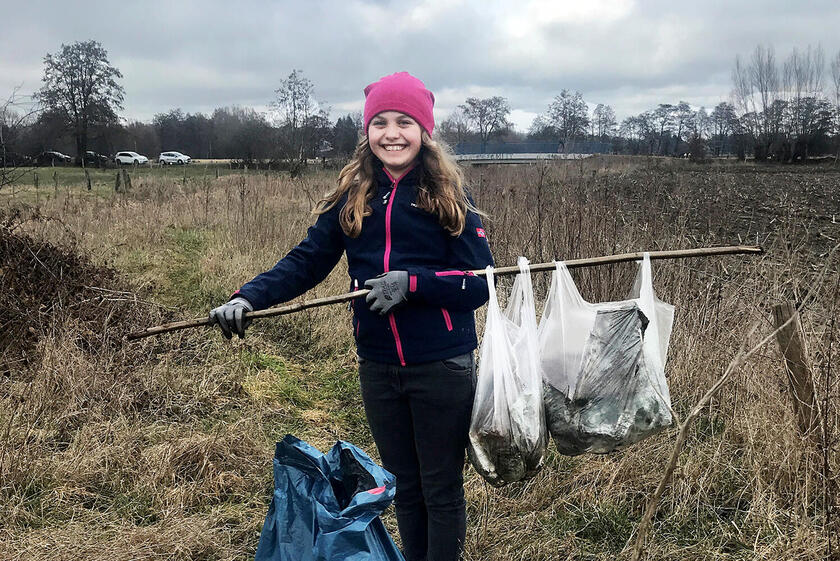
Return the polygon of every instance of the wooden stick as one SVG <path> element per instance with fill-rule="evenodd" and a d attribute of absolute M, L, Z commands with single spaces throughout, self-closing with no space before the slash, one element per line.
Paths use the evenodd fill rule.
<path fill-rule="evenodd" d="M 247 316 L 254 319 L 288 314 L 315 307 L 345 302 L 366 296 L 370 290 L 364 289 L 352 292 L 302 302 L 248 313 Z M 701 248 L 667 251 L 649 251 L 650 259 L 669 259 L 738 254 L 758 255 L 763 253 L 763 248 L 755 246 L 727 246 L 723 247 Z M 196 327 L 213 325 L 207 316 L 188 320 L 169 323 L 149 328 L 139 332 L 130 333 L 126 338 L 133 340 L 168 332 Z M 644 252 L 635 252 L 615 255 L 564 261 L 568 268 L 573 268 L 604 265 L 639 260 L 643 258 Z M 514 275 L 520 272 L 518 266 L 494 268 L 494 276 Z M 555 262 L 534 264 L 530 266 L 531 272 L 551 271 L 556 268 Z M 487 274 L 484 269 L 470 271 L 470 273 L 480 276 Z"/>
<path fill-rule="evenodd" d="M 727 246 L 723 247 L 699 248 L 683 250 L 661 251 L 654 251 L 648 252 L 651 260 L 684 258 L 734 254 L 748 254 L 759 255 L 763 253 L 763 248 L 756 246 Z M 569 260 L 565 261 L 567 268 L 573 268 L 603 265 L 641 260 L 646 252 L 637 252 L 598 257 Z M 541 272 L 554 270 L 556 266 L 554 261 L 547 263 L 533 264 L 529 266 L 531 272 Z M 495 268 L 493 271 L 495 276 L 518 274 L 520 271 L 518 266 Z M 485 269 L 470 271 L 476 275 L 485 275 Z"/>

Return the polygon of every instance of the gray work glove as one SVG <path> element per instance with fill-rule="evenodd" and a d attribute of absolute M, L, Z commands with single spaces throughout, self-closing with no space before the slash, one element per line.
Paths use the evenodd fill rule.
<path fill-rule="evenodd" d="M 381 315 L 386 315 L 396 306 L 406 301 L 409 287 L 409 275 L 407 271 L 389 271 L 365 282 L 365 287 L 372 291 L 366 295 L 366 301 L 369 305 L 371 311 L 377 312 Z"/>
<path fill-rule="evenodd" d="M 252 321 L 247 316 L 246 312 L 253 312 L 253 306 L 245 298 L 237 297 L 232 299 L 223 305 L 213 309 L 209 312 L 210 325 L 218 324 L 221 329 L 223 334 L 227 339 L 231 339 L 233 332 L 237 333 L 240 339 L 244 338 L 245 331 Z"/>

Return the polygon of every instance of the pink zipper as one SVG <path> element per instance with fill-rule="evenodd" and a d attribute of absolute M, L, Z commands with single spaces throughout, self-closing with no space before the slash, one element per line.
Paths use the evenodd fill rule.
<path fill-rule="evenodd" d="M 453 328 L 450 315 L 447 309 L 445 308 L 441 308 L 441 309 L 447 329 L 451 332 Z"/>
<path fill-rule="evenodd" d="M 386 233 L 386 239 L 384 255 L 384 272 L 389 272 L 389 262 L 391 247 L 391 217 L 392 209 L 399 181 L 408 173 L 413 169 L 413 166 L 398 179 L 394 179 L 387 169 L 383 169 L 388 177 L 392 182 L 393 187 L 386 210 L 386 221 L 385 225 Z M 393 312 L 389 313 L 389 321 L 394 336 L 397 353 L 402 366 L 406 366 L 401 343 Z"/>
<path fill-rule="evenodd" d="M 399 359 L 402 366 L 406 366 L 406 363 L 403 354 L 400 338 L 398 333 L 395 319 L 393 313 L 389 313 L 389 321 L 394 335 L 396 348 Z"/>

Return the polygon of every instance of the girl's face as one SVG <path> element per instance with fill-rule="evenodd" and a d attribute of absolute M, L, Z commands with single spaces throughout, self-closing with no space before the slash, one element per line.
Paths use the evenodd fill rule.
<path fill-rule="evenodd" d="M 414 119 L 402 113 L 395 111 L 386 111 L 376 115 L 371 121 L 368 130 L 368 141 L 373 154 L 382 161 L 385 168 L 393 177 L 399 177 L 403 174 L 413 165 L 419 154 L 422 144 L 422 128 Z"/>

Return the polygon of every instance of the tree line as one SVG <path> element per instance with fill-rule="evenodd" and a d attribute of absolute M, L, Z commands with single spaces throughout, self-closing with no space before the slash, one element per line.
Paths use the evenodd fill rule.
<path fill-rule="evenodd" d="M 588 104 L 580 92 L 564 89 L 532 123 L 527 134 L 516 134 L 508 120 L 510 109 L 508 101 L 501 97 L 481 99 L 471 98 L 457 108 L 440 126 L 441 134 L 452 144 L 477 140 L 484 148 L 491 139 L 513 142 L 527 140 L 555 142 L 560 147 L 574 140 L 596 140 L 608 143 L 612 153 L 703 157 L 731 155 L 744 159 L 749 156 L 761 161 L 770 159 L 783 162 L 800 161 L 815 155 L 840 153 L 840 51 L 827 63 L 822 48 L 794 49 L 784 61 L 778 62 L 772 47 L 758 46 L 747 60 L 737 56 L 732 74 L 733 85 L 732 100 L 720 103 L 709 111 L 704 106 L 694 110 L 688 102 L 665 103 L 619 122 L 612 107 L 602 103 Z"/>
<path fill-rule="evenodd" d="M 563 89 L 533 121 L 527 132 L 516 131 L 510 121 L 511 105 L 505 97 L 468 98 L 437 125 L 437 137 L 456 147 L 472 143 L 485 152 L 489 142 L 538 142 L 558 145 L 559 150 L 575 141 L 597 141 L 612 153 L 662 155 L 727 155 L 793 161 L 820 154 L 837 153 L 840 136 L 840 51 L 828 63 L 821 48 L 794 49 L 782 62 L 778 61 L 772 47 L 758 46 L 749 58 L 735 57 L 732 100 L 711 108 L 693 108 L 688 102 L 664 103 L 619 122 L 611 105 L 588 103 L 580 92 Z M 126 93 L 119 82 L 123 74 L 109 62 L 106 50 L 95 40 L 63 45 L 58 53 L 45 55 L 42 87 L 33 97 L 39 110 L 21 110 L 13 95 L 0 109 L 0 155 L 5 165 L 21 155 L 32 155 L 45 150 L 67 151 L 78 157 L 89 150 L 106 154 L 128 149 L 153 156 L 162 151 L 178 150 L 198 159 L 232 158 L 246 162 L 276 162 L 297 167 L 314 157 L 348 157 L 354 150 L 362 124 L 359 112 L 331 120 L 329 104 L 317 99 L 314 84 L 298 69 L 280 81 L 267 113 L 241 106 L 219 107 L 209 114 L 184 112 L 177 108 L 155 115 L 150 122 L 120 120 Z"/>

